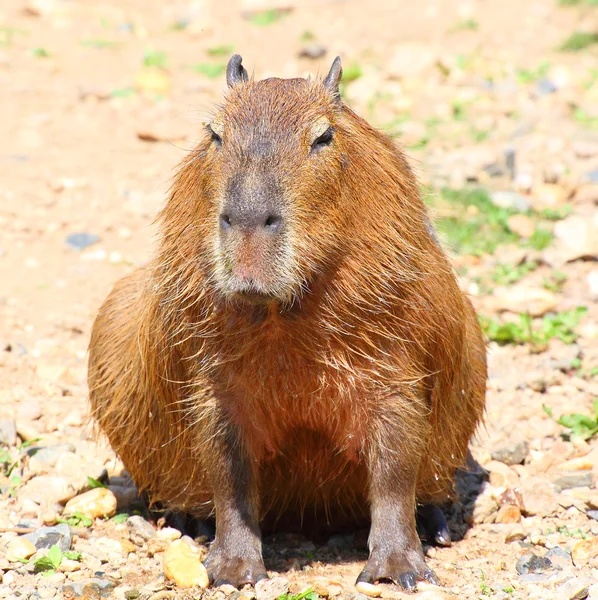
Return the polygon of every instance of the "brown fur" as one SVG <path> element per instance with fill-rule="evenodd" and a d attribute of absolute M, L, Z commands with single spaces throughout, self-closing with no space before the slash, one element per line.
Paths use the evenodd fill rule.
<path fill-rule="evenodd" d="M 271 165 L 290 199 L 288 244 L 277 275 L 284 284 L 279 302 L 252 305 L 227 297 L 227 276 L 216 250 L 217 225 L 225 166 L 207 136 L 182 164 L 160 219 L 162 239 L 152 262 L 119 281 L 99 312 L 91 337 L 89 371 L 90 397 L 94 417 L 136 482 L 152 499 L 200 516 L 211 515 L 215 444 L 231 426 L 240 434 L 234 441 L 253 466 L 260 503 L 262 520 L 314 520 L 321 526 L 360 521 L 368 515 L 367 467 L 379 452 L 412 458 L 418 462 L 417 501 L 438 503 L 452 497 L 454 470 L 464 463 L 469 441 L 482 416 L 486 381 L 485 347 L 473 308 L 458 286 L 447 258 L 435 240 L 412 170 L 392 142 L 328 93 L 320 81 L 274 79 L 234 86 L 218 116 L 229 128 L 238 153 L 253 151 L 243 133 L 259 115 L 269 118 L 269 134 L 279 137 Z M 317 174 L 295 148 L 282 142 L 285 130 L 300 133 L 324 114 L 335 129 L 334 145 L 320 161 Z M 398 432 L 399 445 L 385 447 L 384 428 Z"/>

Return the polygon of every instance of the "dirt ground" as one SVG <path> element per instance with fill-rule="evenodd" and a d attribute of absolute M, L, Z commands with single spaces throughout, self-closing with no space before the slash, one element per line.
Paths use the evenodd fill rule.
<path fill-rule="evenodd" d="M 0 6 L 0 492 L 0 598 L 126 598 L 241 597 L 232 590 L 184 590 L 164 578 L 162 558 L 171 531 L 158 538 L 127 517 L 73 522 L 72 557 L 39 574 L 35 563 L 48 552 L 40 549 L 29 560 L 9 551 L 20 535 L 59 522 L 65 501 L 89 490 L 88 476 L 109 483 L 123 515 L 135 494 L 110 448 L 96 443 L 87 424 L 86 354 L 92 320 L 115 281 L 149 258 L 155 241 L 154 216 L 165 201 L 171 176 L 200 136 L 202 126 L 225 89 L 223 69 L 231 52 L 241 52 L 246 68 L 256 77 L 324 75 L 337 54 L 345 66 L 344 98 L 359 113 L 401 143 L 430 194 L 432 208 L 463 285 L 484 319 L 490 340 L 487 420 L 471 449 L 480 467 L 461 479 L 462 504 L 449 510 L 456 541 L 450 548 L 427 547 L 428 562 L 440 578 L 440 587 L 421 584 L 416 598 L 598 598 L 598 446 L 592 438 L 598 394 L 598 49 L 598 9 L 591 0 L 558 3 L 554 0 L 403 0 L 175 1 L 3 0 Z M 267 540 L 265 554 L 274 582 L 256 592 L 259 599 L 312 589 L 320 597 L 363 597 L 353 584 L 367 557 L 365 531 L 316 543 L 291 534 Z M 383 597 L 404 597 L 397 588 L 385 583 L 378 588 Z M 491 219 L 507 223 L 489 246 Z M 463 223 L 481 223 L 461 235 Z M 575 51 L 561 49 L 568 38 Z"/>

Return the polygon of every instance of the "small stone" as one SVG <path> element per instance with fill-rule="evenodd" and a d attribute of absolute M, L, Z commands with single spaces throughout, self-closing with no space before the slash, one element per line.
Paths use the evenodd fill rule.
<path fill-rule="evenodd" d="M 27 454 L 32 457 L 34 456 L 37 461 L 44 463 L 49 466 L 55 466 L 60 456 L 64 453 L 75 453 L 75 447 L 71 444 L 64 443 L 66 444 L 57 444 L 49 446 L 32 446 L 27 449 Z"/>
<path fill-rule="evenodd" d="M 588 510 L 586 513 L 588 517 L 594 520 L 598 521 L 598 510 L 592 509 L 593 510 Z"/>
<path fill-rule="evenodd" d="M 277 598 L 282 595 L 287 593 L 289 585 L 288 579 L 278 576 L 271 579 L 264 579 L 258 582 L 255 587 L 256 596 L 257 600 L 269 600 L 272 598 Z"/>
<path fill-rule="evenodd" d="M 503 463 L 510 466 L 511 465 L 522 464 L 529 452 L 529 444 L 527 440 L 518 440 L 498 448 L 491 453 L 492 459 Z"/>
<path fill-rule="evenodd" d="M 140 597 L 140 590 L 136 589 L 125 590 L 124 595 L 126 600 L 135 600 Z"/>
<path fill-rule="evenodd" d="M 170 544 L 170 541 L 156 538 L 152 538 L 143 543 L 137 545 L 141 546 L 145 545 L 149 556 L 153 556 L 161 552 L 165 552 L 168 548 Z"/>
<path fill-rule="evenodd" d="M 545 96 L 555 92 L 559 89 L 554 82 L 546 78 L 541 78 L 536 83 L 535 90 L 537 95 L 541 97 L 541 96 Z"/>
<path fill-rule="evenodd" d="M 496 191 L 491 194 L 490 199 L 495 206 L 512 209 L 522 213 L 528 212 L 531 208 L 531 205 L 527 199 L 522 195 L 518 193 L 509 191 Z"/>
<path fill-rule="evenodd" d="M 315 60 L 321 58 L 326 55 L 327 49 L 324 45 L 313 43 L 305 46 L 300 50 L 299 55 L 300 58 L 307 58 Z"/>
<path fill-rule="evenodd" d="M 182 534 L 179 530 L 171 527 L 166 527 L 154 533 L 159 539 L 164 540 L 173 541 L 180 538 Z"/>
<path fill-rule="evenodd" d="M 131 541 L 139 546 L 143 546 L 144 543 L 150 539 L 156 537 L 156 531 L 150 523 L 142 517 L 138 515 L 134 515 L 127 519 L 127 524 L 129 531 L 129 538 Z"/>
<path fill-rule="evenodd" d="M 70 500 L 76 493 L 74 487 L 66 478 L 57 476 L 47 475 L 40 475 L 29 480 L 18 492 L 19 499 L 30 499 L 40 504 L 51 504 L 56 503 L 61 504 Z"/>
<path fill-rule="evenodd" d="M 589 218 L 585 216 L 575 214 L 570 216 L 563 220 L 557 222 L 554 227 L 553 232 L 558 243 L 557 248 L 564 260 L 569 261 L 575 260 L 581 258 L 590 258 L 594 259 L 598 257 L 598 218 Z"/>
<path fill-rule="evenodd" d="M 40 403 L 34 400 L 27 400 L 22 402 L 17 411 L 16 416 L 16 421 L 32 421 L 37 420 L 41 417 L 42 413 Z"/>
<path fill-rule="evenodd" d="M 190 544 L 185 539 L 180 539 L 172 542 L 164 554 L 163 559 L 164 573 L 166 578 L 173 581 L 180 587 L 187 588 L 197 586 L 204 589 L 208 587 L 209 581 L 207 571 L 201 561 L 201 552 L 198 547 Z"/>
<path fill-rule="evenodd" d="M 529 516 L 535 516 L 546 517 L 556 513 L 559 507 L 556 494 L 552 486 L 539 477 L 529 477 L 521 482 L 521 492 L 525 509 L 524 513 Z"/>
<path fill-rule="evenodd" d="M 574 577 L 559 586 L 556 590 L 556 600 L 584 600 L 588 595 L 589 586 L 594 582 L 591 580 Z"/>
<path fill-rule="evenodd" d="M 77 513 L 81 513 L 92 519 L 99 517 L 112 516 L 116 513 L 117 501 L 113 493 L 108 488 L 95 488 L 68 501 L 65 507 L 63 514 L 67 515 Z"/>
<path fill-rule="evenodd" d="M 559 299 L 556 294 L 548 290 L 541 288 L 531 287 L 525 284 L 516 284 L 511 286 L 496 288 L 493 297 L 489 299 L 489 304 L 498 312 L 503 312 L 526 313 L 533 317 L 540 317 L 549 312 L 555 312 L 557 308 Z"/>
<path fill-rule="evenodd" d="M 567 201 L 569 194 L 564 188 L 556 184 L 550 184 L 546 183 L 538 186 L 533 189 L 534 206 L 538 206 L 540 208 L 555 208 L 563 204 Z"/>
<path fill-rule="evenodd" d="M 229 596 L 237 592 L 237 589 L 233 586 L 229 584 L 220 585 L 217 589 L 223 593 L 227 596 Z"/>
<path fill-rule="evenodd" d="M 519 214 L 508 217 L 507 222 L 510 230 L 517 235 L 523 238 L 530 238 L 534 233 L 536 228 L 536 224 L 533 219 L 532 219 L 526 215 Z"/>
<path fill-rule="evenodd" d="M 573 562 L 578 568 L 586 565 L 594 558 L 598 556 L 598 538 L 591 538 L 593 539 L 582 540 L 576 543 L 572 548 L 571 555 Z"/>
<path fill-rule="evenodd" d="M 82 566 L 80 562 L 66 558 L 63 558 L 59 566 L 59 571 L 71 573 L 80 570 Z"/>
<path fill-rule="evenodd" d="M 115 585 L 112 581 L 97 578 L 85 581 L 70 582 L 60 588 L 64 598 L 81 598 L 84 600 L 91 599 L 96 600 L 113 597 L 113 592 Z"/>
<path fill-rule="evenodd" d="M 16 445 L 17 439 L 17 430 L 15 421 L 11 419 L 0 419 L 0 443 L 8 446 L 12 446 Z"/>
<path fill-rule="evenodd" d="M 37 550 L 36 546 L 28 539 L 22 536 L 12 539 L 7 545 L 5 558 L 11 562 L 16 562 L 20 559 L 29 559 Z"/>
<path fill-rule="evenodd" d="M 63 552 L 69 551 L 72 543 L 72 536 L 70 527 L 66 524 L 60 524 L 52 527 L 43 527 L 34 532 L 22 536 L 33 543 L 37 549 L 48 549 L 57 544 Z"/>
<path fill-rule="evenodd" d="M 493 460 L 485 464 L 484 467 L 490 473 L 489 480 L 491 485 L 495 487 L 514 488 L 519 484 L 519 476 L 513 469 L 501 462 Z"/>
<path fill-rule="evenodd" d="M 517 563 L 516 568 L 517 573 L 521 575 L 531 573 L 540 573 L 554 568 L 549 558 L 538 556 L 532 553 L 526 553 L 521 556 Z"/>
<path fill-rule="evenodd" d="M 65 242 L 67 246 L 74 250 L 81 251 L 101 241 L 100 236 L 84 232 L 70 234 L 66 237 Z"/>
<path fill-rule="evenodd" d="M 571 568 L 572 562 L 571 554 L 566 550 L 557 546 L 550 549 L 544 556 L 549 559 L 554 566 L 559 569 L 564 570 Z"/>
<path fill-rule="evenodd" d="M 552 483 L 560 489 L 567 489 L 590 486 L 592 485 L 592 471 L 557 471 L 552 474 Z"/>
<path fill-rule="evenodd" d="M 382 594 L 382 589 L 378 586 L 365 582 L 357 582 L 356 587 L 357 591 L 366 595 L 370 597 L 380 597 Z"/>
<path fill-rule="evenodd" d="M 518 506 L 506 504 L 501 506 L 496 516 L 495 521 L 497 523 L 508 524 L 519 523 L 521 520 L 521 512 Z M 505 537 L 505 542 L 514 541 L 513 539 L 507 540 Z M 526 534 L 523 532 L 524 538 Z"/>

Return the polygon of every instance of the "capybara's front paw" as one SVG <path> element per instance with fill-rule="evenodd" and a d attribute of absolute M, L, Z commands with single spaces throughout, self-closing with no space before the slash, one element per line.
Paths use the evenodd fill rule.
<path fill-rule="evenodd" d="M 261 555 L 254 551 L 247 553 L 237 550 L 212 547 L 204 563 L 207 570 L 210 582 L 215 587 L 226 584 L 232 585 L 238 588 L 246 584 L 250 584 L 254 585 L 259 581 L 268 577 Z"/>
<path fill-rule="evenodd" d="M 373 550 L 366 565 L 358 577 L 356 582 L 374 583 L 384 580 L 390 580 L 399 585 L 407 591 L 414 591 L 418 580 L 424 580 L 437 585 L 437 580 L 435 574 L 425 563 L 424 557 L 421 551 L 416 549 L 406 549 L 394 548 L 390 550 Z"/>

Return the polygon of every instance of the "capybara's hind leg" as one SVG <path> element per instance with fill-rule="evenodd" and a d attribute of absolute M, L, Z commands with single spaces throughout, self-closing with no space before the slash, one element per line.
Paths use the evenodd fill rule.
<path fill-rule="evenodd" d="M 442 546 L 451 546 L 451 538 L 446 519 L 443 512 L 438 506 L 431 504 L 423 504 L 418 506 L 417 511 L 417 526 L 421 537 L 426 541 Z"/>

